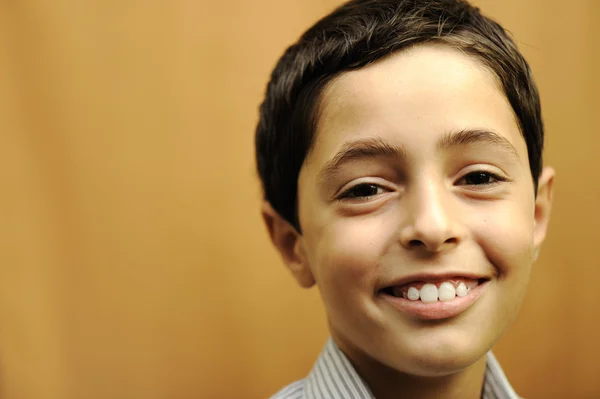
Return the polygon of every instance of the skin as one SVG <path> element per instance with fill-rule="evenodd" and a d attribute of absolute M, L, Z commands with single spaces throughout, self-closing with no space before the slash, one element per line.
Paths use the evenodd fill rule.
<path fill-rule="evenodd" d="M 298 283 L 304 287 L 318 286 L 328 317 L 331 335 L 378 398 L 401 397 L 425 398 L 442 397 L 479 398 L 485 369 L 485 356 L 511 324 L 523 300 L 532 265 L 545 238 L 551 206 L 554 171 L 546 166 L 541 175 L 536 197 L 525 144 L 513 112 L 494 75 L 476 59 L 444 45 L 421 45 L 391 56 L 359 70 L 343 73 L 328 85 L 323 94 L 315 142 L 305 160 L 298 179 L 298 206 L 301 235 L 265 202 L 262 211 L 272 239 Z M 469 309 L 454 317 L 441 320 L 424 320 L 393 307 L 382 289 L 403 278 L 423 273 L 475 274 L 487 280 L 485 291 Z M 460 131 L 468 140 L 451 140 Z M 471 130 L 487 132 L 474 139 Z M 350 156 L 339 155 L 357 146 Z"/>

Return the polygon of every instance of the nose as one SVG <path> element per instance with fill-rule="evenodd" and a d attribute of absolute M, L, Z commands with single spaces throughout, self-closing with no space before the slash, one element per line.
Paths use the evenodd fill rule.
<path fill-rule="evenodd" d="M 442 185 L 430 179 L 425 183 L 415 187 L 407 193 L 404 212 L 406 216 L 400 228 L 400 240 L 403 246 L 409 249 L 420 249 L 432 253 L 442 252 L 457 246 L 462 241 L 464 234 L 464 229 L 459 221 L 459 217 L 453 203 L 454 199 L 451 193 Z"/>

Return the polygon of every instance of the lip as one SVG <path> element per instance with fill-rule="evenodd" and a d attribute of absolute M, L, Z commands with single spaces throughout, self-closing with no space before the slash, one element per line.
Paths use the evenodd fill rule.
<path fill-rule="evenodd" d="M 462 297 L 458 297 L 448 302 L 438 301 L 434 303 L 425 304 L 419 300 L 415 301 L 390 295 L 383 290 L 380 291 L 380 294 L 386 302 L 390 303 L 395 308 L 416 318 L 424 320 L 440 320 L 450 318 L 458 315 L 468 310 L 481 296 L 486 290 L 490 282 L 489 278 L 484 280 L 478 285 L 470 290 L 466 296 Z M 415 280 L 414 278 L 404 283 L 405 284 Z M 419 280 L 422 280 L 420 275 Z M 429 281 L 433 281 L 431 278 Z"/>
<path fill-rule="evenodd" d="M 463 278 L 475 280 L 490 280 L 489 275 L 485 274 L 470 273 L 458 271 L 454 272 L 438 273 L 424 273 L 408 276 L 388 282 L 383 286 L 380 287 L 380 289 L 408 284 L 415 282 L 433 283 L 441 281 L 448 281 L 457 278 Z"/>

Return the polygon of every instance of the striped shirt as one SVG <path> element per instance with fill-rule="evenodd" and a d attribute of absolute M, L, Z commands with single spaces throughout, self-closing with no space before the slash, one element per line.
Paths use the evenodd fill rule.
<path fill-rule="evenodd" d="M 271 399 L 374 399 L 373 394 L 346 357 L 330 337 L 308 377 L 290 384 L 274 395 Z M 519 399 L 494 356 L 490 350 L 487 355 L 486 371 L 481 399 Z"/>

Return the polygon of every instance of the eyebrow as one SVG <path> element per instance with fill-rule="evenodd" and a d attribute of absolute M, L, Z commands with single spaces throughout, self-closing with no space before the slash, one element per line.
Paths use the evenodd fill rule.
<path fill-rule="evenodd" d="M 329 176 L 336 173 L 343 164 L 360 159 L 378 157 L 394 157 L 402 160 L 406 158 L 406 154 L 404 148 L 400 146 L 391 145 L 382 138 L 369 138 L 345 143 L 331 160 L 327 162 L 318 174 L 318 180 L 325 180 Z"/>
<path fill-rule="evenodd" d="M 437 148 L 441 150 L 473 144 L 479 144 L 495 146 L 500 148 L 508 152 L 518 160 L 520 159 L 518 152 L 511 142 L 507 139 L 499 134 L 490 130 L 480 129 L 462 129 L 464 130 L 452 131 L 444 134 L 437 144 Z"/>
<path fill-rule="evenodd" d="M 345 143 L 335 156 L 324 165 L 318 175 L 318 180 L 325 180 L 339 170 L 343 164 L 365 158 L 382 157 L 390 157 L 402 160 L 406 160 L 406 152 L 403 146 L 397 145 L 392 145 L 382 138 L 368 138 Z M 463 130 L 452 131 L 444 134 L 437 144 L 438 151 L 473 144 L 494 145 L 506 151 L 517 160 L 521 159 L 516 149 L 509 140 L 497 133 L 489 130 L 481 129 L 461 129 Z"/>

